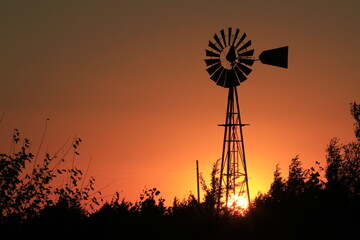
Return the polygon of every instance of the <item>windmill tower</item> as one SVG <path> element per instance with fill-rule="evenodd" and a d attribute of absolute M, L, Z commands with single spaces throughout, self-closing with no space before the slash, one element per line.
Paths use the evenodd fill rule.
<path fill-rule="evenodd" d="M 210 78 L 218 85 L 228 89 L 228 94 L 225 124 L 221 124 L 224 128 L 224 134 L 220 172 L 220 188 L 217 205 L 219 210 L 224 205 L 229 208 L 238 201 L 246 201 L 248 206 L 250 203 L 250 195 L 248 179 L 243 132 L 243 127 L 247 125 L 242 123 L 238 98 L 237 87 L 247 79 L 247 75 L 251 73 L 251 67 L 257 59 L 262 63 L 280 67 L 287 68 L 288 52 L 288 46 L 264 51 L 257 58 L 253 58 L 254 50 L 250 49 L 251 45 L 251 40 L 246 40 L 246 33 L 240 33 L 240 29 L 232 29 L 230 26 L 227 31 L 222 29 L 219 35 L 215 33 L 213 39 L 209 41 L 205 61 Z"/>

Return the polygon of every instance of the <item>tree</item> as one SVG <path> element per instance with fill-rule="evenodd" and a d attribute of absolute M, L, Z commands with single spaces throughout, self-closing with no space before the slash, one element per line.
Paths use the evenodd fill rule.
<path fill-rule="evenodd" d="M 220 160 L 219 158 L 213 165 L 211 173 L 211 176 L 210 187 L 207 186 L 205 181 L 203 177 L 201 175 L 200 178 L 202 188 L 205 193 L 204 197 L 205 199 L 203 203 L 203 205 L 210 215 L 214 215 L 216 214 L 215 209 L 216 205 L 218 202 L 220 187 L 220 180 L 218 176 L 219 172 L 219 168 Z"/>
<path fill-rule="evenodd" d="M 354 132 L 356 137 L 359 142 L 360 140 L 360 104 L 358 104 L 355 102 L 351 103 L 350 104 L 350 108 L 351 114 L 353 117 L 355 121 L 354 126 Z"/>
<path fill-rule="evenodd" d="M 281 175 L 279 164 L 276 165 L 276 169 L 274 172 L 274 179 L 270 187 L 270 189 L 268 193 L 270 196 L 270 197 L 279 201 L 283 198 L 284 192 L 286 189 L 286 184 L 283 179 Z"/>
<path fill-rule="evenodd" d="M 293 196 L 299 196 L 304 192 L 305 184 L 305 174 L 301 165 L 301 161 L 300 161 L 298 156 L 296 156 L 296 157 L 292 159 L 290 164 L 289 167 L 289 176 L 287 181 L 286 188 L 287 192 Z"/>
<path fill-rule="evenodd" d="M 355 103 L 350 104 L 351 108 L 351 113 L 355 121 L 355 136 L 357 137 L 357 141 L 354 141 L 347 144 L 341 144 L 338 139 L 334 138 L 331 140 L 326 150 L 327 154 L 327 167 L 326 171 L 327 185 L 327 189 L 330 191 L 336 192 L 344 197 L 348 197 L 352 198 L 360 195 L 360 140 L 359 136 L 360 132 L 360 105 Z"/>

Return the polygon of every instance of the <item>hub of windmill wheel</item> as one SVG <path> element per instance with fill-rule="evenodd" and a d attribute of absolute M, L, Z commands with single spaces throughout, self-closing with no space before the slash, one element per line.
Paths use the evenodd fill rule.
<path fill-rule="evenodd" d="M 237 52 L 236 52 L 234 47 L 232 46 L 228 46 L 224 48 L 220 54 L 220 61 L 222 66 L 226 69 L 231 70 L 236 62 L 235 61 L 237 60 L 238 56 Z"/>

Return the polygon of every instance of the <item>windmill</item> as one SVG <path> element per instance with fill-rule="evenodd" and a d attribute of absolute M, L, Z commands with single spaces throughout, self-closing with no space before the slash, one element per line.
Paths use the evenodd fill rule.
<path fill-rule="evenodd" d="M 214 34 L 213 40 L 209 40 L 205 61 L 210 78 L 218 85 L 228 89 L 227 109 L 225 123 L 218 126 L 224 126 L 224 135 L 220 171 L 220 189 L 218 193 L 218 201 L 217 205 L 219 210 L 222 204 L 221 200 L 225 193 L 225 206 L 231 207 L 229 204 L 232 199 L 245 199 L 250 205 L 250 197 L 245 152 L 243 133 L 242 128 L 249 124 L 243 124 L 241 120 L 237 89 L 240 84 L 246 80 L 251 71 L 251 66 L 259 59 L 261 63 L 284 68 L 288 68 L 288 46 L 264 51 L 260 54 L 258 58 L 253 57 L 254 51 L 251 47 L 251 40 L 246 40 L 246 33 L 240 33 L 240 29 L 232 29 L 230 26 L 226 32 L 223 28 L 219 34 Z"/>

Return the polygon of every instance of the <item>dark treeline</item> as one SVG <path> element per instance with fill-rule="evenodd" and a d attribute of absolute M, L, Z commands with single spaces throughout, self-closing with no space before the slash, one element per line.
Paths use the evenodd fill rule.
<path fill-rule="evenodd" d="M 297 156 L 292 159 L 288 171 L 288 177 L 284 178 L 279 167 L 275 168 L 273 181 L 267 194 L 260 194 L 253 200 L 251 208 L 244 214 L 237 214 L 224 207 L 218 214 L 216 205 L 219 188 L 218 163 L 214 164 L 209 187 L 202 180 L 202 186 L 205 193 L 203 201 L 199 203 L 191 193 L 186 200 L 174 199 L 172 206 L 166 207 L 158 189 L 154 188 L 145 188 L 136 203 L 128 202 L 116 192 L 111 201 L 103 201 L 100 193 L 94 189 L 95 179 L 87 176 L 87 172 L 77 169 L 74 165 L 69 169 L 62 168 L 62 163 L 67 156 L 73 154 L 72 159 L 78 154 L 77 149 L 82 139 L 76 138 L 70 149 L 63 149 L 64 155 L 60 156 L 59 151 L 52 156 L 48 154 L 40 161 L 31 153 L 29 139 L 21 140 L 19 132 L 15 129 L 10 154 L 0 154 L 0 227 L 1 235 L 16 239 L 33 237 L 37 239 L 180 239 L 224 239 L 229 237 L 238 239 L 357 239 L 360 235 L 360 105 L 351 103 L 351 113 L 355 121 L 354 127 L 356 139 L 353 143 L 342 144 L 337 138 L 331 139 L 326 149 L 326 166 L 321 166 L 317 160 L 312 168 L 305 169 Z M 65 179 L 61 183 L 53 184 L 59 178 Z"/>

